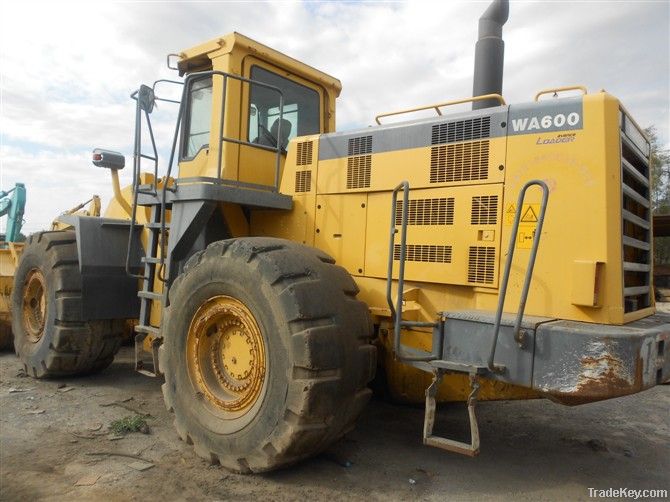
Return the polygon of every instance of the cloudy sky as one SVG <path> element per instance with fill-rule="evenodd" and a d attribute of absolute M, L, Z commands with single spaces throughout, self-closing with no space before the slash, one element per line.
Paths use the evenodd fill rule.
<path fill-rule="evenodd" d="M 270 2 L 72 2 L 58 1 L 0 0 L 0 186 L 5 190 L 19 180 L 28 186 L 24 233 L 47 227 L 55 215 L 97 194 L 103 197 L 103 208 L 111 193 L 108 172 L 90 165 L 90 150 L 97 146 L 123 151 L 131 161 L 134 108 L 128 95 L 141 84 L 176 75 L 165 67 L 165 55 L 236 30 L 341 79 L 344 88 L 337 105 L 338 131 L 369 125 L 377 113 L 470 96 L 477 19 L 489 2 Z M 513 2 L 504 32 L 506 47 L 504 94 L 509 103 L 529 101 L 538 89 L 584 83 L 592 92 L 603 88 L 620 98 L 642 126 L 657 125 L 663 144 L 670 144 L 670 2 L 636 1 L 559 1 Z M 168 144 L 174 115 L 166 105 L 153 115 L 162 146 Z M 127 168 L 121 178 L 128 182 L 131 172 Z"/>

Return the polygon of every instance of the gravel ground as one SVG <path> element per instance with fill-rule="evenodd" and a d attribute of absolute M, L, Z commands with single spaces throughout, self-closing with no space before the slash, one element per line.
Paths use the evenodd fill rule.
<path fill-rule="evenodd" d="M 11 353 L 0 354 L 0 500 L 91 500 L 192 501 L 211 500 L 504 500 L 589 500 L 589 488 L 667 489 L 670 493 L 670 385 L 660 386 L 634 396 L 570 408 L 544 400 L 480 403 L 478 408 L 483 452 L 474 460 L 421 445 L 423 409 L 399 406 L 376 400 L 369 405 L 359 421 L 358 428 L 324 454 L 283 471 L 257 476 L 234 475 L 219 467 L 209 466 L 178 438 L 162 400 L 160 380 L 145 377 L 132 371 L 132 349 L 124 347 L 113 365 L 101 374 L 84 378 L 38 381 L 23 376 L 17 358 Z M 116 440 L 108 433 L 110 422 L 137 413 L 148 414 L 149 434 L 133 433 Z M 466 434 L 466 414 L 462 405 L 441 406 L 436 432 L 450 430 L 462 436 Z M 116 454 L 136 456 L 151 464 L 134 464 L 140 460 Z M 151 465 L 148 470 L 136 470 Z"/>

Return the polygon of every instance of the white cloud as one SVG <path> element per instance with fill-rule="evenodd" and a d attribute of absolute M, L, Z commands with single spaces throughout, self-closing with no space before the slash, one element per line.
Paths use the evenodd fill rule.
<path fill-rule="evenodd" d="M 378 113 L 470 95 L 477 20 L 488 2 L 410 2 L 400 3 L 364 2 L 338 3 L 152 2 L 134 3 L 90 2 L 0 2 L 0 63 L 2 98 L 0 113 L 0 134 L 5 145 L 0 150 L 0 184 L 4 189 L 21 180 L 28 186 L 27 231 L 47 227 L 53 216 L 97 193 L 108 197 L 111 192 L 107 172 L 91 167 L 88 152 L 97 145 L 131 153 L 134 106 L 128 95 L 141 83 L 175 75 L 165 68 L 165 55 L 236 30 L 340 78 L 344 88 L 338 103 L 338 129 L 369 125 Z M 665 143 L 670 139 L 669 3 L 665 2 L 591 2 L 513 2 L 505 29 L 506 51 L 504 94 L 509 102 L 529 101 L 539 88 L 579 83 L 594 91 L 603 87 L 621 99 L 642 125 L 656 124 Z M 163 152 L 171 140 L 173 115 L 162 105 L 154 122 Z M 131 173 L 126 169 L 121 178 L 127 181 Z"/>

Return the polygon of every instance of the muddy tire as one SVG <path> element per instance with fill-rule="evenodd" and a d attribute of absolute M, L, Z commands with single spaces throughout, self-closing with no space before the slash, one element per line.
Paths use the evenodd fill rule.
<path fill-rule="evenodd" d="M 112 362 L 121 342 L 124 321 L 114 320 L 86 321 L 82 319 L 82 291 L 75 234 L 71 231 L 39 232 L 29 237 L 15 274 L 12 296 L 12 324 L 15 351 L 23 363 L 28 374 L 37 378 L 45 378 L 92 373 L 104 369 Z"/>
<path fill-rule="evenodd" d="M 176 429 L 183 440 L 194 445 L 196 453 L 209 461 L 239 473 L 262 472 L 283 467 L 320 452 L 351 429 L 371 394 L 367 385 L 374 375 L 376 351 L 370 343 L 371 327 L 367 306 L 355 298 L 358 290 L 352 278 L 327 255 L 317 250 L 280 239 L 266 238 L 244 238 L 216 242 L 192 257 L 171 287 L 163 324 L 164 342 L 160 349 L 160 366 L 165 375 L 163 390 L 166 406 L 174 413 Z M 232 356 L 235 345 L 244 365 Z"/>

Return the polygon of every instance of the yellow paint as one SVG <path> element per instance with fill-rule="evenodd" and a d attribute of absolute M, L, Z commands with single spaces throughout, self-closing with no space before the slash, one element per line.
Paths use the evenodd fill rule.
<path fill-rule="evenodd" d="M 489 165 L 484 179 L 431 183 L 430 171 L 432 146 L 371 154 L 370 186 L 347 188 L 347 157 L 319 161 L 319 134 L 293 139 L 281 159 L 279 191 L 294 198 L 291 211 L 253 210 L 245 214 L 236 205 L 220 204 L 218 209 L 229 224 L 233 236 L 273 236 L 313 245 L 329 253 L 354 276 L 360 289 L 359 298 L 368 304 L 376 325 L 391 328 L 386 298 L 389 228 L 392 222 L 391 191 L 402 179 L 410 183 L 410 199 L 453 199 L 453 215 L 448 223 L 408 226 L 407 241 L 416 257 L 439 256 L 440 260 L 410 259 L 406 264 L 403 318 L 431 322 L 440 311 L 480 309 L 494 312 L 498 299 L 500 274 L 509 242 L 518 193 L 527 180 L 541 178 L 550 188 L 549 203 L 525 314 L 604 324 L 622 324 L 653 313 L 653 307 L 624 315 L 622 291 L 621 188 L 619 121 L 620 102 L 612 96 L 603 92 L 583 96 L 583 129 L 572 131 L 574 141 L 539 145 L 543 132 L 489 138 Z M 267 185 L 274 184 L 275 157 L 272 152 L 224 141 L 220 153 L 218 131 L 223 124 L 224 136 L 246 141 L 248 134 L 249 85 L 229 80 L 224 123 L 220 124 L 222 77 L 214 77 L 210 143 L 192 159 L 179 162 L 179 177 L 217 177 L 219 153 L 223 179 Z M 340 81 L 236 33 L 182 51 L 179 66 L 182 72 L 213 69 L 249 78 L 253 65 L 270 69 L 318 92 L 321 104 L 320 133 L 335 131 L 335 100 L 341 89 Z M 511 312 L 518 304 L 533 235 L 537 228 L 541 192 L 535 187 L 528 190 L 513 259 L 506 305 Z M 421 401 L 431 376 L 393 361 L 388 338 L 380 337 L 381 359 L 394 395 L 413 402 Z M 525 398 L 536 397 L 532 391 L 494 382 L 485 382 L 480 395 L 482 399 Z M 449 375 L 440 391 L 441 400 L 464 399 L 467 393 L 465 376 Z M 492 200 L 493 219 L 474 222 L 474 198 Z M 431 334 L 426 331 L 406 332 L 402 341 L 412 346 L 430 348 Z M 312 141 L 313 154 L 310 162 L 299 166 L 298 147 Z M 113 200 L 105 216 L 124 217 L 122 205 Z M 298 180 L 309 171 L 310 186 L 299 186 Z M 160 309 L 154 306 L 151 323 L 160 323 Z M 476 273 L 468 270 L 472 263 L 489 264 Z M 140 208 L 139 222 L 146 221 L 149 211 Z M 393 277 L 397 279 L 398 260 L 394 260 Z M 397 295 L 397 281 L 392 282 L 392 294 Z M 129 188 L 124 189 L 123 198 L 130 200 Z"/>
<path fill-rule="evenodd" d="M 584 128 L 575 132 L 575 141 L 538 146 L 538 133 L 492 139 L 488 180 L 448 183 L 429 183 L 430 147 L 372 154 L 370 188 L 346 189 L 347 158 L 321 161 L 309 167 L 316 182 L 316 196 L 297 194 L 292 215 L 252 217 L 251 232 L 311 241 L 301 236 L 313 227 L 314 244 L 328 252 L 354 276 L 361 290 L 359 298 L 366 302 L 377 322 L 386 322 L 390 313 L 385 298 L 388 237 L 391 214 L 391 190 L 400 180 L 407 179 L 411 185 L 410 199 L 454 197 L 456 209 L 451 226 L 408 226 L 407 244 L 452 244 L 451 263 L 406 262 L 406 289 L 417 289 L 418 295 L 412 301 L 413 309 L 402 312 L 405 319 L 433 321 L 439 311 L 474 309 L 494 311 L 498 300 L 498 282 L 508 243 L 519 191 L 525 182 L 534 178 L 543 179 L 550 187 L 549 203 L 526 311 L 528 315 L 607 324 L 621 324 L 652 313 L 653 307 L 623 316 L 621 264 L 620 154 L 618 120 L 619 101 L 604 92 L 585 96 L 583 103 Z M 541 191 L 531 187 L 524 203 L 506 303 L 507 309 L 513 312 L 518 304 L 529 252 L 540 211 Z M 402 365 L 390 364 L 386 359 L 386 371 L 395 393 L 415 402 L 422 400 L 428 377 L 417 378 L 416 371 Z M 468 249 L 474 246 L 491 246 L 495 248 L 493 282 L 472 284 L 468 279 Z M 469 206 L 473 196 L 499 196 L 497 224 L 471 226 Z M 292 183 L 297 169 L 293 153 L 299 138 L 290 145 L 281 189 L 283 193 L 295 193 Z M 489 398 L 530 397 L 529 391 L 510 386 L 502 391 L 496 383 Z M 407 343 L 425 347 L 430 341 L 430 333 L 413 333 Z M 456 393 L 455 382 L 467 383 L 459 377 L 449 377 L 444 388 Z M 590 262 L 586 276 L 572 268 L 577 262 Z M 366 207 L 356 215 L 355 207 L 367 198 Z M 365 231 L 364 240 L 351 235 Z M 364 256 L 364 267 L 359 267 L 361 252 Z"/>
<path fill-rule="evenodd" d="M 577 260 L 572 263 L 571 276 L 572 284 L 571 299 L 571 303 L 578 306 L 595 307 L 600 306 L 600 301 L 601 277 L 604 263 L 600 262 Z"/>
<path fill-rule="evenodd" d="M 318 93 L 321 101 L 321 132 L 335 131 L 335 98 L 340 94 L 341 84 L 338 80 L 309 66 L 237 33 L 226 35 L 182 52 L 178 67 L 184 71 L 214 70 L 250 78 L 253 65 L 268 69 L 312 89 Z M 222 178 L 265 185 L 274 185 L 275 153 L 256 148 L 224 141 L 221 148 Z M 179 173 L 180 178 L 200 176 L 217 178 L 218 174 L 220 115 L 222 103 L 223 77 L 215 75 L 213 79 L 213 97 L 209 147 L 201 151 L 193 160 L 180 162 Z M 248 130 L 249 85 L 229 77 L 227 81 L 226 111 L 223 127 L 223 137 L 247 141 Z M 283 165 L 286 157 L 282 156 L 281 165 Z"/>

